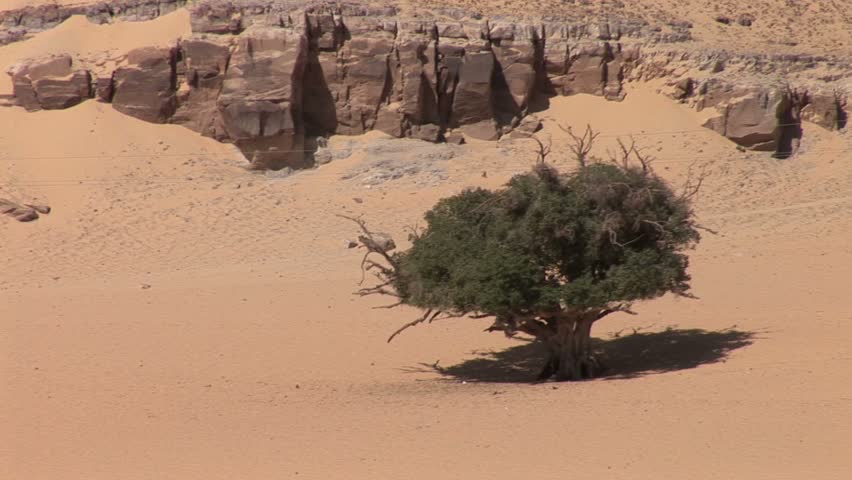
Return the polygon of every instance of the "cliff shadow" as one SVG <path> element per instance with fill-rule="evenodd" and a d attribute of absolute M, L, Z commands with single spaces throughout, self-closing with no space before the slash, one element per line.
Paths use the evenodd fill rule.
<path fill-rule="evenodd" d="M 330 87 L 326 80 L 326 73 L 323 66 L 323 57 L 326 57 L 326 63 L 333 62 L 335 53 L 331 52 L 321 52 L 311 48 L 308 54 L 308 58 L 303 76 L 302 107 L 302 117 L 306 134 L 310 136 L 326 136 L 336 131 L 338 123 L 335 100 Z"/>
<path fill-rule="evenodd" d="M 780 130 L 778 140 L 778 144 L 775 151 L 772 156 L 778 159 L 786 159 L 793 155 L 803 135 L 803 130 L 798 115 L 794 115 L 792 109 L 788 109 L 779 117 Z"/>
<path fill-rule="evenodd" d="M 712 331 L 700 329 L 677 329 L 671 328 L 664 331 L 649 333 L 635 333 L 609 339 L 593 339 L 595 350 L 605 369 L 599 378 L 606 379 L 627 379 L 688 369 L 724 361 L 732 351 L 748 346 L 753 342 L 755 333 L 731 329 Z M 544 347 L 539 342 L 519 340 L 520 344 L 501 351 L 474 351 L 476 357 L 455 365 L 444 367 L 434 364 L 423 364 L 406 370 L 412 372 L 436 372 L 445 377 L 460 381 L 500 383 L 529 383 L 535 381 L 545 362 L 546 354 Z"/>

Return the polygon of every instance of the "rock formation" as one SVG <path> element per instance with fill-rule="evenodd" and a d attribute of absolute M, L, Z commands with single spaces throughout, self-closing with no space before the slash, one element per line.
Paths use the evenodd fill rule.
<path fill-rule="evenodd" d="M 0 11 L 0 45 L 22 40 L 34 34 L 54 27 L 74 15 L 84 15 L 92 22 L 100 24 L 109 23 L 116 20 L 127 21 L 141 21 L 150 20 L 171 12 L 186 5 L 188 0 L 118 0 L 114 1 L 100 1 L 84 4 L 82 2 L 68 5 L 45 4 L 12 10 Z"/>
<path fill-rule="evenodd" d="M 797 125 L 803 118 L 833 130 L 846 126 L 848 85 L 839 82 L 802 80 L 805 71 L 817 64 L 838 72 L 833 78 L 841 80 L 851 67 L 824 58 L 747 56 L 693 52 L 679 46 L 689 38 L 688 26 L 676 25 L 666 31 L 637 20 L 609 21 L 570 18 L 524 19 L 488 18 L 458 9 L 435 9 L 427 15 L 403 15 L 393 6 L 310 2 L 302 0 L 199 0 L 189 5 L 193 35 L 171 48 L 146 48 L 132 51 L 113 72 L 97 71 L 72 64 L 70 57 L 40 58 L 11 69 L 17 103 L 30 110 L 69 107 L 90 96 L 111 104 L 120 112 L 151 122 L 181 124 L 201 134 L 236 144 L 256 168 L 297 168 L 311 164 L 305 152 L 315 137 L 333 134 L 358 134 L 375 129 L 397 136 L 439 141 L 451 132 L 456 142 L 464 136 L 493 141 L 514 128 L 548 96 L 586 93 L 617 101 L 624 98 L 624 82 L 667 78 L 671 97 L 700 109 L 713 108 L 719 113 L 704 125 L 745 147 L 788 155 L 802 131 Z M 121 16 L 134 19 L 151 18 L 185 3 L 180 0 L 125 0 L 120 9 L 111 3 L 108 19 L 95 4 L 84 12 L 98 22 Z M 35 13 L 16 16 L 15 25 L 50 25 L 70 10 L 44 9 L 42 21 L 24 20 Z"/>
<path fill-rule="evenodd" d="M 37 63 L 17 65 L 9 72 L 12 78 L 15 95 L 18 103 L 29 111 L 44 109 L 64 109 L 77 104 L 91 96 L 91 80 L 89 72 L 85 70 L 72 70 L 72 57 L 65 55 L 46 58 Z"/>
<path fill-rule="evenodd" d="M 172 117 L 176 108 L 175 50 L 168 48 L 147 47 L 128 52 L 127 64 L 116 69 L 112 77 L 112 85 L 108 87 L 111 92 L 111 100 L 115 109 L 125 114 L 150 122 L 165 123 Z"/>
<path fill-rule="evenodd" d="M 8 216 L 20 222 L 29 222 L 38 219 L 40 215 L 38 214 L 50 214 L 51 208 L 46 205 L 37 205 L 21 204 L 8 200 L 0 198 L 0 214 Z"/>

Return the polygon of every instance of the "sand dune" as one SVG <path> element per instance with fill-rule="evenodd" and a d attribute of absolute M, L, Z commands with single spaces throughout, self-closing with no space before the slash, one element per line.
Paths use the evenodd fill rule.
<path fill-rule="evenodd" d="M 680 183 L 690 167 L 711 173 L 695 205 L 703 224 L 712 230 L 692 254 L 695 300 L 667 298 L 637 306 L 639 317 L 608 317 L 594 334 L 610 343 L 621 376 L 574 384 L 518 384 L 528 372 L 512 371 L 492 358 L 511 358 L 529 346 L 482 331 L 488 321 L 467 320 L 414 328 L 387 345 L 386 336 L 416 312 L 370 309 L 377 304 L 350 295 L 359 278 L 360 252 L 345 248 L 356 229 L 335 214 L 363 215 L 374 227 L 404 239 L 403 231 L 438 199 L 469 186 L 497 186 L 536 160 L 529 139 L 427 147 L 415 140 L 390 140 L 379 134 L 332 138 L 333 163 L 291 176 L 247 172 L 238 151 L 179 127 L 139 122 L 91 100 L 69 110 L 28 113 L 18 108 L 0 108 L 0 197 L 50 203 L 55 211 L 31 224 L 0 220 L 0 478 L 18 479 L 517 478 L 800 478 L 845 479 L 852 475 L 847 449 L 852 433 L 852 356 L 847 339 L 852 332 L 848 282 L 852 279 L 852 137 L 808 124 L 800 153 L 785 162 L 737 150 L 732 143 L 700 127 L 696 112 L 656 94 L 649 85 L 632 85 L 621 104 L 583 95 L 555 99 L 541 115 L 546 125 L 540 136 L 553 142 L 552 162 L 570 169 L 563 127 L 583 128 L 588 122 L 603 132 L 596 153 L 603 157 L 618 136 L 630 134 L 657 159 L 656 171 Z M 0 48 L 0 66 L 59 44 L 82 56 L 102 49 L 105 36 L 137 25 L 90 27 L 73 21 L 29 41 Z M 179 13 L 140 26 L 121 47 L 182 32 L 186 19 Z M 390 167 L 402 177 L 377 183 Z M 437 360 L 448 375 L 429 369 Z"/>

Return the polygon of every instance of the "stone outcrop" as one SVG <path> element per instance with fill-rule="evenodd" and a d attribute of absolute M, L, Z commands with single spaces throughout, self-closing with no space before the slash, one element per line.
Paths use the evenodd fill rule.
<path fill-rule="evenodd" d="M 157 123 L 167 123 L 176 110 L 176 74 L 175 70 L 176 52 L 171 48 L 148 47 L 129 51 L 127 58 L 127 64 L 116 69 L 112 78 L 112 102 L 115 109 L 125 114 L 147 121 Z"/>
<path fill-rule="evenodd" d="M 801 110 L 801 119 L 817 124 L 827 129 L 838 130 L 846 127 L 848 119 L 849 108 L 847 97 L 839 91 L 819 91 L 811 92 L 805 91 L 800 93 L 804 106 Z"/>
<path fill-rule="evenodd" d="M 8 200 L 0 198 L 0 214 L 8 216 L 20 222 L 29 222 L 38 219 L 41 214 L 50 214 L 51 208 L 46 205 L 39 205 L 21 204 Z"/>
<path fill-rule="evenodd" d="M 81 2 L 67 5 L 47 4 L 25 7 L 13 10 L 0 11 L 0 45 L 22 40 L 34 34 L 54 27 L 74 15 L 85 15 L 91 22 L 99 24 L 110 23 L 117 20 L 126 21 L 141 21 L 150 20 L 174 11 L 186 5 L 189 0 L 124 0 L 106 1 L 87 3 Z"/>
<path fill-rule="evenodd" d="M 176 71 L 179 88 L 177 94 L 177 110 L 170 120 L 174 123 L 183 125 L 203 135 L 221 140 L 228 139 L 218 108 L 217 102 L 223 86 L 227 69 L 231 56 L 231 46 L 228 41 L 205 35 L 195 35 L 181 41 L 179 48 L 180 57 L 176 64 Z"/>
<path fill-rule="evenodd" d="M 380 130 L 394 136 L 436 141 L 465 138 L 494 140 L 520 126 L 524 118 L 554 95 L 592 94 L 616 101 L 625 98 L 624 82 L 667 79 L 668 96 L 698 108 L 718 111 L 705 125 L 746 148 L 772 151 L 782 156 L 793 149 L 802 132 L 798 122 L 806 120 L 831 129 L 845 128 L 848 112 L 846 79 L 852 67 L 827 57 L 735 55 L 724 52 L 693 52 L 681 46 L 688 37 L 688 25 L 661 29 L 636 20 L 593 21 L 574 18 L 521 19 L 487 18 L 459 9 L 437 9 L 418 15 L 401 15 L 394 6 L 353 3 L 327 3 L 298 0 L 198 0 L 189 5 L 193 34 L 171 48 L 145 48 L 130 52 L 120 65 L 107 71 L 83 68 L 65 57 L 27 62 L 11 70 L 17 103 L 30 110 L 68 107 L 90 97 L 112 104 L 119 111 L 150 122 L 181 124 L 203 135 L 237 145 L 255 168 L 297 168 L 307 165 L 311 155 L 304 155 L 317 137 Z M 86 14 L 96 21 L 152 18 L 186 2 L 179 0 L 127 0 L 111 3 L 107 15 L 91 4 Z M 48 25 L 65 15 L 49 9 L 40 23 L 16 17 L 15 25 Z M 815 65 L 826 73 L 816 86 L 806 75 Z"/>
<path fill-rule="evenodd" d="M 791 111 L 792 100 L 788 92 L 777 88 L 770 90 L 757 89 L 732 92 L 734 96 L 723 100 L 713 97 L 714 106 L 720 115 L 709 119 L 704 126 L 713 130 L 742 146 L 760 151 L 778 152 L 783 148 L 781 144 L 785 130 L 785 114 Z"/>
<path fill-rule="evenodd" d="M 8 72 L 11 76 L 15 93 L 18 103 L 29 111 L 34 111 L 44 109 L 64 109 L 75 105 L 86 99 L 91 97 L 91 80 L 89 72 L 85 70 L 72 70 L 72 57 L 65 55 L 46 58 L 34 63 L 16 65 Z"/>
<path fill-rule="evenodd" d="M 717 111 L 704 126 L 723 135 L 742 147 L 759 151 L 771 151 L 776 157 L 784 158 L 794 153 L 803 134 L 801 122 L 807 121 L 830 130 L 846 129 L 849 108 L 846 93 L 852 90 L 852 62 L 833 58 L 802 55 L 735 55 L 725 52 L 687 52 L 670 49 L 643 52 L 640 62 L 632 62 L 633 67 L 625 77 L 632 82 L 665 78 L 667 86 L 660 91 L 678 101 L 689 104 L 698 110 L 711 109 Z"/>
<path fill-rule="evenodd" d="M 231 57 L 229 67 L 224 77 L 221 92 L 217 100 L 217 106 L 224 132 L 243 152 L 255 168 L 300 167 L 304 158 L 304 132 L 301 120 L 302 80 L 307 55 L 306 38 L 302 33 L 276 28 L 261 27 L 249 29 L 242 34 Z"/>

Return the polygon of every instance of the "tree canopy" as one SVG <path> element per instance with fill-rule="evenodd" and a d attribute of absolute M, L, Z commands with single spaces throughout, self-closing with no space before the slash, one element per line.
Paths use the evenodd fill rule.
<path fill-rule="evenodd" d="M 513 335 L 521 331 L 547 344 L 551 353 L 540 378 L 577 379 L 592 377 L 600 369 L 589 344 L 592 323 L 613 312 L 629 311 L 631 302 L 658 297 L 668 292 L 684 295 L 689 291 L 688 256 L 684 253 L 700 239 L 689 202 L 694 190 L 678 194 L 643 161 L 633 166 L 625 155 L 622 162 L 581 161 L 578 169 L 563 174 L 542 162 L 529 172 L 514 176 L 501 190 L 471 189 L 441 200 L 425 214 L 425 228 L 411 235 L 411 248 L 392 253 L 375 242 L 370 246 L 371 232 L 361 223 L 367 236 L 361 238 L 370 253 L 379 253 L 385 261 L 366 260 L 366 267 L 374 272 L 381 282 L 360 292 L 394 295 L 399 303 L 420 308 L 425 314 L 405 327 L 445 317 L 494 317 L 494 324 L 488 329 Z"/>

